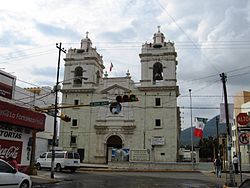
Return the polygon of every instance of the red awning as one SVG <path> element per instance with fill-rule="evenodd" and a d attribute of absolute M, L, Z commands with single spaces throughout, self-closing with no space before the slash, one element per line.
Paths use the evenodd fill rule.
<path fill-rule="evenodd" d="M 45 123 L 46 116 L 44 114 L 33 111 L 30 109 L 14 105 L 14 104 L 9 103 L 1 101 L 0 102 L 0 122 L 3 122 L 16 125 L 18 126 L 25 127 L 33 129 L 40 131 L 44 131 Z"/>

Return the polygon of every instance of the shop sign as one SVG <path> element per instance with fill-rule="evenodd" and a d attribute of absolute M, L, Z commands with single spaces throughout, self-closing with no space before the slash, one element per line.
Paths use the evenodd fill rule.
<path fill-rule="evenodd" d="M 22 139 L 22 133 L 14 132 L 6 130 L 1 130 L 0 128 L 0 137 L 4 138 L 15 139 Z"/>
<path fill-rule="evenodd" d="M 0 70 L 0 96 L 10 99 L 12 99 L 13 91 L 14 86 L 15 88 L 15 83 L 16 77 L 4 72 Z"/>
<path fill-rule="evenodd" d="M 13 87 L 0 82 L 0 96 L 10 99 L 12 99 L 12 93 Z"/>
<path fill-rule="evenodd" d="M 0 158 L 4 160 L 8 160 L 9 157 L 14 157 L 12 158 L 16 159 L 17 163 L 20 164 L 21 162 L 22 150 L 22 146 L 23 142 L 19 141 L 15 141 L 5 140 L 0 139 Z"/>
<path fill-rule="evenodd" d="M 41 113 L 35 112 L 27 108 L 17 106 L 6 102 L 0 101 L 0 122 L 3 122 L 21 126 L 24 127 L 30 128 L 43 131 L 44 129 L 45 124 L 45 120 L 46 116 L 45 115 Z"/>

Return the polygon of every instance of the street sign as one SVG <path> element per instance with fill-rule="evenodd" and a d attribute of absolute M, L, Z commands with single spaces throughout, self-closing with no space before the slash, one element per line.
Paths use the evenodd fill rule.
<path fill-rule="evenodd" d="M 239 113 L 237 116 L 237 122 L 239 125 L 246 126 L 249 122 L 250 121 L 249 117 L 247 113 Z"/>
<path fill-rule="evenodd" d="M 109 101 L 98 101 L 94 102 L 90 102 L 90 106 L 100 106 L 109 105 Z"/>
<path fill-rule="evenodd" d="M 244 131 L 250 131 L 250 127 L 248 126 L 246 127 L 238 127 L 238 130 L 239 132 Z"/>
<path fill-rule="evenodd" d="M 240 145 L 245 145 L 249 144 L 249 133 L 247 132 L 243 132 L 245 133 L 240 133 L 239 135 L 239 139 L 238 140 Z"/>

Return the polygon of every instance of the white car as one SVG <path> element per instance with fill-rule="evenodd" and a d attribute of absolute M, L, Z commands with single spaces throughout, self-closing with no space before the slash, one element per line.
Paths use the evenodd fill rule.
<path fill-rule="evenodd" d="M 0 188 L 31 188 L 32 184 L 30 177 L 30 176 L 27 175 L 23 173 L 19 172 L 15 169 L 8 163 L 5 161 L 1 159 L 0 160 Z"/>

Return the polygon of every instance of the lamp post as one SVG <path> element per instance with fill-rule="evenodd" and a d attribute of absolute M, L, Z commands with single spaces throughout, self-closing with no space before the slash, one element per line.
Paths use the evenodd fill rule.
<path fill-rule="evenodd" d="M 66 52 L 66 50 L 60 46 L 62 46 L 62 44 L 60 41 L 59 46 L 57 43 L 56 46 L 59 50 L 58 60 L 57 71 L 56 83 L 55 90 L 55 108 L 54 121 L 54 125 L 52 146 L 52 150 L 51 167 L 51 178 L 54 178 L 54 169 L 55 153 L 55 148 L 57 136 L 57 115 L 58 107 L 57 109 L 58 97 L 58 93 L 59 87 L 58 89 L 59 83 L 59 76 L 60 64 L 60 60 L 61 52 L 67 53 Z"/>
<path fill-rule="evenodd" d="M 192 170 L 194 170 L 194 166 L 193 153 L 194 148 L 193 145 L 193 124 L 192 109 L 192 102 L 191 89 L 189 89 L 190 103 L 190 116 L 191 130 L 191 158 L 192 166 Z"/>

